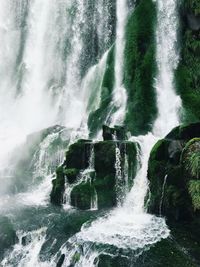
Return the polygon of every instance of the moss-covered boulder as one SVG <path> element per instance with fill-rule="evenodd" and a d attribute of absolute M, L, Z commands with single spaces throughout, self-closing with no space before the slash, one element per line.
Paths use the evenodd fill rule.
<path fill-rule="evenodd" d="M 89 140 L 84 140 L 82 139 L 77 142 L 71 145 L 66 153 L 66 155 L 65 164 L 67 168 L 72 169 L 72 168 L 81 170 L 82 169 L 86 169 L 89 165 L 89 161 L 91 145 L 91 141 Z"/>
<path fill-rule="evenodd" d="M 166 216 L 170 220 L 175 220 L 190 219 L 196 216 L 200 203 L 199 186 L 197 181 L 199 176 L 200 144 L 198 136 L 200 136 L 200 123 L 185 125 L 177 127 L 168 134 L 165 139 L 158 141 L 153 148 L 150 155 L 148 171 L 148 177 L 150 181 L 150 189 L 151 193 L 149 211 L 157 214 Z"/>
<path fill-rule="evenodd" d="M 2 258 L 5 251 L 7 249 L 11 248 L 18 240 L 16 233 L 10 220 L 6 217 L 1 217 L 0 220 L 0 259 Z"/>
<path fill-rule="evenodd" d="M 180 95 L 182 99 L 183 109 L 183 122 L 195 122 L 200 120 L 200 71 L 199 73 L 200 65 L 200 2 L 197 0 L 182 0 L 180 7 L 180 23 L 181 21 L 180 42 L 181 47 L 180 60 L 175 75 L 176 84 L 177 90 Z"/>
<path fill-rule="evenodd" d="M 130 15 L 126 28 L 126 34 L 124 76 L 125 87 L 128 95 L 127 108 L 127 112 L 125 122 L 129 131 L 130 131 L 132 135 L 144 134 L 151 130 L 152 124 L 157 114 L 156 99 L 154 80 L 156 71 L 155 44 L 156 7 L 156 4 L 151 0 L 141 0 L 136 2 L 136 6 L 134 10 Z"/>
<path fill-rule="evenodd" d="M 53 180 L 53 188 L 51 194 L 51 201 L 53 204 L 60 205 L 63 203 L 63 195 L 66 187 L 70 187 L 71 189 L 70 197 L 72 206 L 82 209 L 87 209 L 91 208 L 92 198 L 96 200 L 99 208 L 114 207 L 117 203 L 117 187 L 131 189 L 135 175 L 137 166 L 137 146 L 135 143 L 127 141 L 103 141 L 92 143 L 88 140 L 81 140 L 71 145 L 66 153 L 66 157 L 64 163 L 57 170 L 56 175 L 56 179 Z M 116 173 L 116 149 L 118 152 L 120 173 L 121 177 L 120 182 L 120 186 L 118 184 Z"/>

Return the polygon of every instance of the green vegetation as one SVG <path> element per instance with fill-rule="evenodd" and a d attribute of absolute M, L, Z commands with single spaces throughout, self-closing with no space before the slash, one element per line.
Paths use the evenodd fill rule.
<path fill-rule="evenodd" d="M 193 15 L 192 20 L 198 19 L 195 16 L 200 14 L 200 2 L 197 0 L 185 0 L 183 3 L 183 13 L 181 17 L 182 27 L 181 39 L 180 41 L 182 45 L 181 49 L 180 60 L 178 67 L 175 74 L 176 80 L 177 91 L 180 95 L 182 99 L 183 105 L 183 122 L 195 122 L 200 120 L 200 71 L 199 73 L 200 65 L 200 38 L 199 29 L 197 30 L 192 29 L 187 17 Z"/>
<path fill-rule="evenodd" d="M 182 153 L 182 163 L 189 176 L 194 178 L 199 179 L 200 177 L 200 138 L 194 138 L 187 143 Z"/>
<path fill-rule="evenodd" d="M 129 18 L 126 30 L 125 62 L 125 66 L 124 81 L 128 94 L 127 113 L 125 123 L 133 135 L 138 134 L 145 133 L 151 129 L 151 125 L 157 114 L 155 90 L 154 87 L 154 79 L 156 71 L 155 54 L 154 28 L 156 21 L 156 8 L 154 3 L 150 0 L 141 0 Z"/>
<path fill-rule="evenodd" d="M 200 210 L 200 181 L 198 180 L 192 180 L 190 181 L 189 182 L 188 188 L 191 198 L 192 198 L 192 202 L 193 204 L 194 210 Z"/>
<path fill-rule="evenodd" d="M 195 14 L 195 15 L 199 15 L 200 13 L 200 4 L 199 0 L 188 0 L 184 1 L 184 7 L 188 10 Z"/>

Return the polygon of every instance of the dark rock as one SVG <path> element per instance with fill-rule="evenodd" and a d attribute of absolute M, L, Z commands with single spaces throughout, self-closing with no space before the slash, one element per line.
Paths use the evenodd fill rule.
<path fill-rule="evenodd" d="M 101 208 L 112 207 L 116 205 L 116 172 L 115 168 L 116 156 L 116 147 L 118 146 L 120 150 L 122 174 L 125 175 L 125 164 L 127 164 L 128 185 L 130 190 L 131 189 L 135 175 L 137 166 L 137 149 L 136 144 L 128 141 L 103 141 L 92 144 L 89 140 L 82 140 L 70 146 L 66 154 L 66 158 L 64 164 L 57 169 L 57 175 L 55 180 L 53 180 L 53 188 L 51 194 L 51 202 L 57 205 L 61 205 L 62 202 L 65 184 L 65 179 L 74 186 L 71 192 L 71 205 L 81 209 L 89 209 L 91 204 L 91 199 L 96 193 L 98 197 L 98 207 Z M 88 170 L 92 145 L 94 149 L 94 171 Z M 125 185 L 125 176 L 123 176 L 123 180 L 121 186 Z M 76 182 L 80 180 L 80 184 Z"/>
<path fill-rule="evenodd" d="M 63 264 L 65 259 L 65 255 L 63 253 L 60 257 L 60 258 L 56 266 L 57 267 L 61 267 Z"/>
<path fill-rule="evenodd" d="M 75 182 L 77 178 L 77 175 L 78 177 L 80 171 L 76 169 L 64 169 L 64 173 L 66 177 L 69 184 L 71 184 Z"/>
<path fill-rule="evenodd" d="M 178 164 L 179 164 L 181 153 L 183 149 L 183 143 L 180 141 L 174 140 L 170 142 L 168 148 L 168 152 L 171 163 Z"/>
<path fill-rule="evenodd" d="M 190 13 L 191 14 L 187 14 L 187 19 L 188 25 L 190 29 L 196 31 L 200 30 L 200 16 L 195 16 L 194 14 Z"/>
<path fill-rule="evenodd" d="M 182 140 L 189 140 L 193 138 L 198 137 L 200 136 L 200 122 L 196 123 L 193 123 L 179 126 L 173 129 L 165 138 L 165 139 Z"/>
<path fill-rule="evenodd" d="M 52 203 L 56 205 L 61 205 L 63 202 L 63 195 L 65 187 L 65 176 L 63 168 L 65 167 L 61 166 L 57 168 L 56 173 L 56 179 L 52 180 L 53 186 L 50 196 L 51 202 Z"/>
<path fill-rule="evenodd" d="M 125 140 L 127 139 L 126 135 L 126 131 L 124 126 L 114 126 L 113 128 L 106 126 L 108 125 L 103 125 L 103 137 L 104 141 L 113 140 Z"/>
<path fill-rule="evenodd" d="M 150 155 L 148 171 L 148 177 L 150 181 L 150 189 L 151 193 L 149 211 L 157 214 L 161 214 L 167 217 L 168 220 L 172 221 L 190 219 L 197 215 L 195 208 L 199 207 L 197 201 L 198 201 L 196 188 L 199 187 L 193 182 L 192 184 L 192 179 L 194 179 L 194 173 L 191 175 L 190 162 L 192 162 L 194 168 L 194 160 L 189 159 L 194 156 L 195 152 L 200 153 L 200 146 L 197 145 L 199 138 L 194 138 L 200 135 L 199 129 L 200 123 L 184 126 L 180 126 L 175 128 L 167 135 L 165 139 L 158 141 L 156 145 L 153 148 Z M 193 171 L 199 172 L 198 163 L 195 170 L 193 167 Z M 197 164 L 200 159 L 196 158 Z M 190 140 L 191 138 L 195 139 Z"/>
<path fill-rule="evenodd" d="M 79 169 L 77 170 L 86 169 L 89 165 L 89 161 L 91 146 L 91 141 L 89 140 L 79 140 L 79 141 L 71 145 L 66 153 L 66 157 L 65 164 L 67 168 L 72 169 Z"/>
<path fill-rule="evenodd" d="M 75 207 L 77 207 L 84 210 L 90 209 L 91 199 L 93 192 L 93 186 L 91 186 L 90 182 L 82 182 L 82 183 L 74 187 L 71 193 L 71 205 Z"/>

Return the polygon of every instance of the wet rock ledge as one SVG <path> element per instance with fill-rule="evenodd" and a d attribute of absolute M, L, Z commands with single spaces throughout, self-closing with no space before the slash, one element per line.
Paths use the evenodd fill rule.
<path fill-rule="evenodd" d="M 51 202 L 56 205 L 61 205 L 67 201 L 73 206 L 80 209 L 91 209 L 94 201 L 99 209 L 116 206 L 119 197 L 123 201 L 125 190 L 129 190 L 132 186 L 136 171 L 137 165 L 137 144 L 127 140 L 125 128 L 117 126 L 113 128 L 109 128 L 108 126 L 103 126 L 103 135 L 104 141 L 93 142 L 90 140 L 79 140 L 68 148 L 66 154 L 64 163 L 56 169 L 56 179 L 53 180 L 53 186 L 51 194 Z M 119 172 L 117 175 L 117 169 Z"/>

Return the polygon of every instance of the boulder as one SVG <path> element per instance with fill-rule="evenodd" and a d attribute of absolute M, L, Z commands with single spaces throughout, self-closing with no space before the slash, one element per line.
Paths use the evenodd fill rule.
<path fill-rule="evenodd" d="M 149 160 L 148 171 L 148 176 L 150 183 L 150 188 L 151 194 L 149 207 L 149 211 L 156 214 L 166 216 L 168 220 L 172 221 L 190 219 L 197 215 L 197 209 L 199 209 L 200 205 L 199 185 L 192 181 L 199 178 L 200 144 L 198 136 L 200 136 L 200 123 L 193 124 L 176 127 L 167 135 L 165 139 L 158 141 L 152 149 Z"/>
<path fill-rule="evenodd" d="M 89 209 L 91 206 L 91 200 L 96 194 L 98 199 L 98 208 L 114 207 L 117 203 L 116 188 L 117 181 L 116 180 L 116 169 L 115 165 L 116 161 L 116 148 L 119 148 L 120 154 L 120 162 L 122 177 L 121 187 L 126 187 L 130 190 L 132 186 L 136 171 L 137 165 L 137 146 L 135 143 L 127 141 L 112 141 L 112 140 L 93 143 L 89 140 L 79 140 L 79 141 L 71 145 L 66 153 L 66 157 L 64 163 L 57 170 L 56 178 L 53 182 L 53 188 L 51 194 L 51 201 L 53 204 L 60 205 L 62 204 L 63 194 L 66 186 L 72 187 L 71 194 L 71 205 L 81 209 Z M 94 166 L 89 166 L 91 163 L 91 153 L 95 153 L 93 155 Z M 124 179 L 126 174 L 129 179 Z M 126 184 L 128 180 L 128 184 Z"/>

